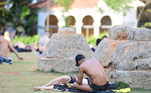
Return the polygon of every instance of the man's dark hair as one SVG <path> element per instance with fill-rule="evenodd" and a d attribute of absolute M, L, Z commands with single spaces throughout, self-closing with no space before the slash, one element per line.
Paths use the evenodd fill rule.
<path fill-rule="evenodd" d="M 4 32 L 0 32 L 0 35 L 4 35 Z"/>
<path fill-rule="evenodd" d="M 96 46 L 100 45 L 99 44 L 102 40 L 103 39 L 99 38 L 96 40 Z"/>
<path fill-rule="evenodd" d="M 77 54 L 79 55 L 76 55 L 75 59 L 76 63 L 76 66 L 80 66 L 80 64 L 78 63 L 80 60 L 85 59 L 85 56 L 81 54 Z"/>

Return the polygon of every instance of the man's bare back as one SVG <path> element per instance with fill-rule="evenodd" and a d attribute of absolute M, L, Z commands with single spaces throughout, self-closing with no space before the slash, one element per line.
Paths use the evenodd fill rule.
<path fill-rule="evenodd" d="M 79 66 L 79 74 L 77 75 L 78 81 L 77 79 L 77 84 L 73 84 L 75 85 L 71 86 L 81 90 L 93 92 L 92 91 L 104 90 L 107 89 L 108 83 L 108 79 L 106 74 L 104 70 L 104 68 L 99 61 L 94 58 L 87 60 L 84 55 L 80 54 L 79 54 L 75 56 L 75 60 L 76 64 L 75 64 L 78 68 Z M 84 77 L 84 75 L 87 75 L 88 77 L 88 83 L 89 81 L 88 85 L 86 85 L 82 84 L 82 80 Z"/>
<path fill-rule="evenodd" d="M 88 76 L 92 79 L 93 84 L 98 85 L 103 85 L 107 83 L 108 81 L 108 79 L 105 72 L 103 66 L 99 63 L 100 62 L 95 59 L 89 59 L 91 60 L 87 60 L 80 65 L 80 70 L 82 71 Z"/>
<path fill-rule="evenodd" d="M 11 50 L 9 46 L 10 46 L 9 43 L 10 42 L 3 38 L 5 37 L 1 36 L 0 36 L 0 56 L 4 57 L 8 57 L 10 53 Z"/>

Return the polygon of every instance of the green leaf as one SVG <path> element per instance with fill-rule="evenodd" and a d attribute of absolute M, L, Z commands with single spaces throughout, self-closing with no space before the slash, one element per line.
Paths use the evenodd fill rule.
<path fill-rule="evenodd" d="M 70 7 L 70 6 L 73 2 L 73 0 L 54 0 L 55 3 L 60 5 L 64 7 L 66 9 L 64 10 L 68 10 Z"/>
<path fill-rule="evenodd" d="M 21 16 L 21 20 L 22 20 L 27 16 L 30 14 L 30 9 L 28 7 L 24 6 L 22 10 Z"/>
<path fill-rule="evenodd" d="M 120 11 L 120 12 L 125 10 L 126 9 L 130 8 L 131 7 L 127 4 L 129 3 L 133 1 L 134 0 L 104 0 L 107 5 L 111 8 L 116 11 Z"/>

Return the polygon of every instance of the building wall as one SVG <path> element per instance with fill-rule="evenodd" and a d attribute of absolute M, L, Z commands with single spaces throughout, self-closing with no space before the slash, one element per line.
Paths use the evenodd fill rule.
<path fill-rule="evenodd" d="M 38 33 L 40 36 L 45 34 L 45 20 L 47 16 L 47 12 L 40 10 L 38 13 Z"/>
<path fill-rule="evenodd" d="M 75 18 L 76 22 L 75 26 L 76 30 L 76 32 L 80 34 L 81 33 L 81 29 L 83 25 L 83 22 L 82 21 L 84 17 L 88 15 L 92 17 L 94 21 L 93 24 L 94 31 L 94 35 L 97 36 L 99 35 L 99 28 L 101 25 L 101 19 L 105 16 L 109 16 L 111 18 L 112 24 L 111 26 L 120 25 L 127 25 L 135 27 L 137 26 L 136 11 L 136 9 L 135 8 L 129 9 L 131 10 L 127 12 L 126 15 L 123 15 L 123 13 L 119 13 L 115 12 L 114 11 L 110 9 L 106 9 L 106 10 L 102 12 L 98 9 L 100 8 L 87 8 L 85 9 L 74 9 L 70 10 L 67 12 L 66 12 L 61 9 L 57 9 L 47 10 L 41 9 L 38 14 L 38 33 L 41 35 L 43 35 L 46 29 L 45 29 L 46 27 L 45 22 L 48 16 L 50 15 L 54 15 L 56 16 L 58 20 L 58 24 L 59 28 L 64 27 L 65 25 L 65 18 L 69 16 L 73 16 Z"/>
<path fill-rule="evenodd" d="M 137 11 L 134 7 L 133 9 L 128 9 L 130 10 L 126 13 L 127 14 L 123 16 L 123 24 L 126 25 L 133 27 L 137 27 L 137 17 L 136 13 L 137 15 Z"/>

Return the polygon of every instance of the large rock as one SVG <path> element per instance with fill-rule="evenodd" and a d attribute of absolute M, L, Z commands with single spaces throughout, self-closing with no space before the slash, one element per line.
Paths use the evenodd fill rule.
<path fill-rule="evenodd" d="M 149 64 L 151 64 L 151 63 L 148 62 L 151 62 L 151 50 L 150 45 L 151 47 L 151 41 L 128 41 L 118 46 L 117 47 L 116 51 L 113 55 L 113 60 L 112 58 L 113 63 L 117 64 L 116 65 L 116 69 L 121 70 L 138 70 L 136 69 L 143 70 L 151 70 L 151 68 Z"/>
<path fill-rule="evenodd" d="M 109 75 L 113 82 L 114 81 L 122 81 L 127 83 L 133 88 L 138 88 L 151 89 L 151 71 L 113 71 L 109 73 Z"/>
<path fill-rule="evenodd" d="M 118 40 L 104 39 L 99 45 L 97 49 L 96 50 L 95 55 L 98 60 L 100 60 L 104 66 L 108 65 L 111 61 L 114 65 L 116 70 L 151 70 L 151 50 L 150 45 L 151 47 L 151 41 L 136 41 L 122 40 Z"/>
<path fill-rule="evenodd" d="M 45 52 L 46 59 L 44 58 L 39 61 L 38 64 L 39 69 L 45 71 L 53 71 L 51 70 L 58 72 L 65 72 L 63 73 L 77 71 L 77 68 L 75 66 L 75 61 L 74 57 L 78 54 L 83 54 L 87 57 L 85 58 L 90 58 L 92 55 L 93 57 L 93 53 L 86 42 L 83 36 L 81 36 L 81 35 L 69 32 L 59 32 L 61 33 L 54 34 L 51 38 L 48 44 L 48 50 L 46 51 Z"/>
<path fill-rule="evenodd" d="M 101 41 L 96 49 L 95 53 L 95 57 L 105 66 L 109 64 L 109 63 L 113 61 L 113 54 L 114 54 L 116 50 L 118 45 L 123 43 L 127 41 L 122 41 L 109 39 L 105 39 Z"/>
<path fill-rule="evenodd" d="M 134 35 L 135 29 L 127 26 L 115 26 L 111 28 L 109 32 L 109 38 L 113 39 L 114 40 L 133 40 L 134 39 Z"/>
<path fill-rule="evenodd" d="M 146 29 L 142 28 L 142 29 L 137 28 L 133 28 L 125 26 L 116 26 L 111 29 L 109 33 L 109 38 L 103 40 L 98 46 L 95 52 L 95 57 L 105 66 L 106 66 L 110 63 L 112 63 L 112 70 L 108 72 L 109 74 L 110 79 L 114 81 L 121 81 L 129 83 L 131 87 L 138 88 L 140 88 L 151 89 L 151 47 L 150 49 L 151 43 L 151 30 Z"/>
<path fill-rule="evenodd" d="M 114 40 L 135 40 L 139 41 L 140 39 L 140 41 L 147 40 L 151 40 L 151 30 L 150 29 L 140 28 L 134 28 L 127 26 L 116 26 L 112 28 L 111 27 L 109 34 L 109 38 L 113 39 Z"/>

